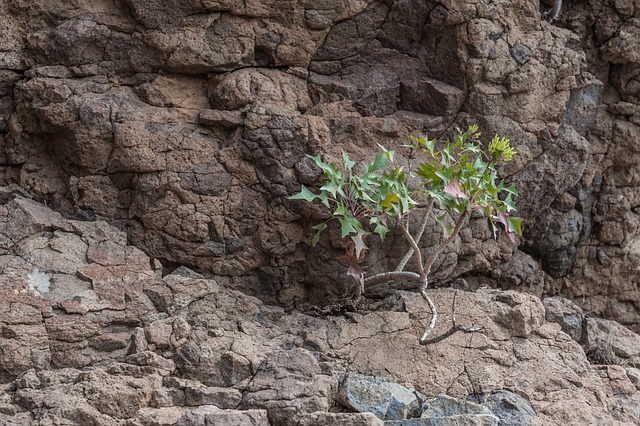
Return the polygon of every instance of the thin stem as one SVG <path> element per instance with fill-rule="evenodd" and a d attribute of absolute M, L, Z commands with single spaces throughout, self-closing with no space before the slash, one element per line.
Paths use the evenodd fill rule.
<path fill-rule="evenodd" d="M 431 319 L 429 324 L 427 328 L 419 340 L 419 343 L 424 345 L 427 340 L 428 342 L 428 337 L 433 330 L 435 326 L 437 319 L 437 313 L 436 308 L 434 304 L 429 297 L 426 292 L 426 286 L 422 286 L 424 287 L 420 291 L 420 293 L 427 303 L 431 311 Z"/>
<path fill-rule="evenodd" d="M 432 313 L 432 317 L 429 325 L 419 340 L 420 345 L 424 345 L 435 344 L 449 337 L 459 331 L 466 333 L 472 333 L 484 331 L 484 327 L 467 327 L 457 323 L 455 316 L 456 299 L 458 294 L 457 290 L 454 294 L 452 305 L 452 320 L 453 324 L 451 328 L 445 332 L 435 337 L 429 339 L 428 337 L 433 330 L 435 326 L 437 314 L 433 303 L 427 295 L 425 290 L 421 290 L 421 294 L 428 303 Z"/>
<path fill-rule="evenodd" d="M 431 212 L 434 202 L 432 199 L 428 204 L 422 207 L 427 207 L 427 210 L 424 215 L 422 221 L 421 226 L 418 232 L 413 239 L 415 240 L 416 246 L 419 242 L 426 228 L 428 221 L 429 216 Z M 420 253 L 420 251 L 411 246 L 407 252 L 404 257 L 397 266 L 396 271 L 402 271 L 415 252 Z M 420 259 L 419 264 L 423 263 Z"/>
<path fill-rule="evenodd" d="M 385 272 L 373 275 L 365 279 L 365 284 L 368 286 L 390 281 L 403 280 L 407 280 L 414 281 L 419 283 L 422 282 L 421 277 L 419 274 L 413 272 L 403 271 L 394 271 L 390 272 Z"/>
<path fill-rule="evenodd" d="M 408 216 L 402 224 L 401 223 L 401 228 L 405 239 L 409 242 L 411 248 L 409 249 L 416 253 L 418 267 L 418 271 L 421 277 L 424 277 L 424 271 L 422 261 L 422 256 L 418 246 L 415 240 L 410 233 L 408 229 L 409 225 Z"/>
<path fill-rule="evenodd" d="M 466 217 L 468 213 L 466 210 L 460 216 L 451 235 L 440 243 L 432 253 L 424 265 L 423 268 L 425 275 L 429 274 L 433 265 L 433 264 L 441 252 L 451 243 L 452 243 L 458 234 Z M 425 290 L 426 288 L 426 280 L 425 282 Z"/>

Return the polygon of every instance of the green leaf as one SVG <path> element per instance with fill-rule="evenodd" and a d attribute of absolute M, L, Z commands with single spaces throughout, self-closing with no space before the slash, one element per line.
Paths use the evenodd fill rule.
<path fill-rule="evenodd" d="M 390 209 L 392 208 L 394 204 L 398 203 L 399 199 L 397 195 L 394 193 L 388 193 L 382 201 L 381 206 L 386 209 Z"/>
<path fill-rule="evenodd" d="M 334 212 L 333 211 L 333 216 L 343 216 L 343 217 L 347 216 L 348 212 L 347 214 L 346 206 L 342 203 L 338 203 Z"/>
<path fill-rule="evenodd" d="M 343 163 L 346 170 L 350 171 L 353 167 L 355 164 L 355 162 L 349 159 L 348 154 L 344 151 L 342 151 Z"/>
<path fill-rule="evenodd" d="M 442 156 L 441 163 L 443 167 L 449 168 L 455 161 L 454 157 L 453 156 L 453 147 L 451 144 L 447 144 L 443 150 L 442 151 Z"/>
<path fill-rule="evenodd" d="M 341 225 L 341 237 L 343 238 L 351 234 L 352 233 L 356 233 L 358 232 L 351 222 L 351 221 L 345 218 L 338 218 L 339 221 Z"/>
<path fill-rule="evenodd" d="M 437 174 L 438 169 L 439 171 L 439 167 L 434 166 L 434 164 L 427 162 L 422 162 L 418 167 L 417 174 L 421 177 L 428 182 L 432 182 L 437 185 L 441 178 Z"/>
<path fill-rule="evenodd" d="M 328 192 L 335 198 L 337 193 L 339 193 L 344 196 L 344 194 L 342 186 L 342 182 L 340 182 L 335 179 L 332 179 L 320 188 L 322 191 L 326 191 Z"/>
<path fill-rule="evenodd" d="M 370 173 L 375 172 L 375 171 L 386 167 L 387 165 L 387 156 L 383 153 L 376 155 L 376 156 L 373 163 L 370 164 L 368 168 L 368 172 Z"/>
<path fill-rule="evenodd" d="M 503 188 L 503 189 L 511 194 L 515 195 L 519 195 L 518 194 L 516 190 L 515 184 L 511 184 L 510 186 L 506 187 Z"/>
<path fill-rule="evenodd" d="M 382 224 L 383 223 L 378 223 L 375 228 L 373 233 L 377 233 L 384 242 L 384 240 L 386 235 L 389 231 L 388 227 Z"/>
<path fill-rule="evenodd" d="M 443 226 L 443 234 L 445 238 L 447 238 L 452 235 L 455 230 L 455 227 L 445 226 Z"/>
<path fill-rule="evenodd" d="M 388 159 L 389 161 L 393 163 L 395 156 L 395 152 L 393 151 L 388 150 L 382 145 L 378 143 L 377 145 L 380 147 Z"/>
<path fill-rule="evenodd" d="M 436 141 L 427 139 L 425 137 L 417 138 L 410 135 L 407 135 L 408 137 L 418 144 L 419 145 L 411 145 L 410 148 L 414 148 L 418 149 L 422 148 L 427 152 L 433 156 L 434 155 L 435 145 Z"/>
<path fill-rule="evenodd" d="M 312 192 L 307 188 L 303 185 L 301 185 L 301 190 L 300 192 L 289 197 L 287 198 L 290 199 L 300 199 L 304 200 L 308 202 L 313 202 L 316 198 L 320 198 L 320 197 Z"/>
<path fill-rule="evenodd" d="M 451 169 L 446 169 L 445 167 L 445 169 L 437 171 L 436 174 L 438 177 L 442 179 L 444 185 L 448 185 L 453 178 L 454 176 L 454 171 Z"/>
<path fill-rule="evenodd" d="M 522 236 L 522 232 L 521 225 L 522 227 L 523 218 L 510 216 L 507 218 L 508 226 L 508 230 L 515 233 L 520 236 Z"/>
<path fill-rule="evenodd" d="M 506 207 L 507 207 L 507 211 L 515 211 L 516 209 L 515 201 L 512 199 L 512 195 L 513 194 L 509 193 L 508 194 L 504 201 L 503 202 Z"/>
<path fill-rule="evenodd" d="M 329 208 L 330 207 L 329 200 L 328 192 L 326 191 L 321 191 L 318 195 L 318 197 L 325 207 Z"/>
<path fill-rule="evenodd" d="M 334 164 L 330 164 L 324 163 L 321 159 L 320 155 L 315 156 L 307 155 L 307 157 L 311 159 L 315 162 L 317 166 L 323 170 L 327 176 L 331 176 L 335 175 L 339 173 L 337 168 Z"/>
<path fill-rule="evenodd" d="M 327 229 L 327 225 L 324 221 L 323 223 L 313 226 L 312 228 L 317 230 L 317 231 L 311 239 L 311 244 L 314 248 L 316 246 L 319 240 L 321 234 L 323 230 Z"/>

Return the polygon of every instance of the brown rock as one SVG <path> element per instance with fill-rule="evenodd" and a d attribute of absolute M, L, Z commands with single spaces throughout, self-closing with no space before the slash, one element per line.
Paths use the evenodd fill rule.
<path fill-rule="evenodd" d="M 315 413 L 309 413 L 301 414 L 295 417 L 296 426 L 323 426 L 336 425 L 338 424 L 346 426 L 382 426 L 384 422 L 371 413 L 339 413 L 317 412 Z"/>
<path fill-rule="evenodd" d="M 239 408 L 246 409 L 250 407 L 265 408 L 269 414 L 269 422 L 274 425 L 285 425 L 294 414 L 302 412 L 328 411 L 330 404 L 331 389 L 336 387 L 336 381 L 327 376 L 321 375 L 320 367 L 312 354 L 302 348 L 293 350 L 276 352 L 266 359 L 246 390 Z"/>

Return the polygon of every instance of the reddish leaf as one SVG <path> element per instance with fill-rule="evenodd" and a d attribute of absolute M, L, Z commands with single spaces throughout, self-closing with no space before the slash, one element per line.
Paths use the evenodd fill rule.
<path fill-rule="evenodd" d="M 360 286 L 361 294 L 364 294 L 364 272 L 358 264 L 358 259 L 352 253 L 348 253 L 340 257 L 341 259 L 346 260 L 349 264 L 348 271 L 347 269 L 347 274 L 355 279 L 356 283 Z"/>
<path fill-rule="evenodd" d="M 508 220 L 510 214 L 506 212 L 500 212 L 499 215 L 493 217 L 494 222 L 495 221 L 503 224 L 505 231 L 505 232 L 512 242 L 512 243 L 516 243 L 517 240 L 515 232 L 511 231 Z"/>
<path fill-rule="evenodd" d="M 469 197 L 461 190 L 458 180 L 456 176 L 454 176 L 451 180 L 449 184 L 444 188 L 444 192 L 448 193 L 456 197 L 466 199 Z"/>

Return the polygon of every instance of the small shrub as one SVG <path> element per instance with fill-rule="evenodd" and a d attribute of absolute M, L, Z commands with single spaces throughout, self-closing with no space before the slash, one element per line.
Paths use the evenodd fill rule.
<path fill-rule="evenodd" d="M 456 237 L 470 214 L 478 210 L 488 219 L 495 238 L 501 227 L 514 243 L 517 235 L 521 235 L 522 218 L 513 216 L 516 206 L 513 197 L 517 195 L 515 186 L 498 179 L 495 167 L 499 161 L 510 161 L 515 153 L 509 140 L 496 135 L 489 144 L 487 154 L 482 150 L 477 126 L 470 126 L 466 131 L 457 133 L 453 141 L 438 142 L 432 139 L 411 137 L 410 149 L 421 151 L 427 159 L 410 167 L 394 166 L 395 153 L 381 146 L 381 152 L 375 156 L 374 160 L 359 167 L 343 151 L 341 164 L 325 163 L 320 156 L 309 156 L 324 173 L 325 182 L 316 193 L 303 186 L 300 192 L 290 197 L 310 202 L 319 201 L 333 212 L 329 219 L 313 227 L 316 231 L 310 242 L 315 247 L 329 220 L 336 220 L 340 222 L 341 236 L 350 242 L 345 257 L 349 263 L 347 273 L 359 283 L 354 297 L 358 299 L 368 285 L 395 280 L 411 280 L 420 284 L 420 292 L 431 308 L 432 322 L 419 341 L 422 345 L 443 339 L 439 337 L 428 339 L 429 335 L 435 325 L 436 313 L 435 307 L 427 294 L 428 276 L 437 257 Z M 392 222 L 398 223 L 409 246 L 408 251 L 394 271 L 388 271 L 367 277 L 359 265 L 367 250 L 366 238 L 373 234 L 384 240 Z M 418 245 L 431 215 L 443 228 L 443 238 L 425 259 Z M 412 233 L 409 228 L 410 216 L 422 213 L 419 229 Z M 416 271 L 404 271 L 406 265 L 413 255 L 417 257 Z M 455 324 L 448 334 L 457 331 L 478 331 Z M 418 177 L 419 185 L 409 189 L 409 176 Z M 454 219 L 454 227 L 446 224 L 447 215 Z M 436 216 L 432 210 L 435 203 L 442 214 Z"/>

